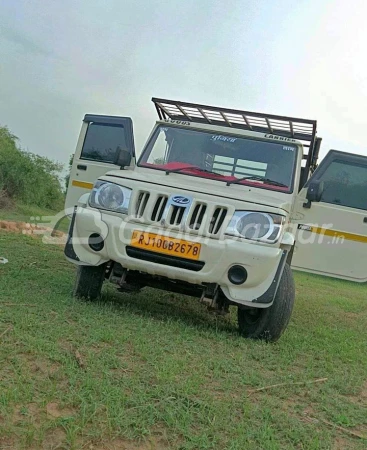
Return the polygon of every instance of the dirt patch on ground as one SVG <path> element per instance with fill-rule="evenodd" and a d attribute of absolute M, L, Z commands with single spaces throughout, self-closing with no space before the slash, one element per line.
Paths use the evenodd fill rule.
<path fill-rule="evenodd" d="M 64 445 L 66 441 L 66 433 L 63 429 L 59 428 L 52 428 L 54 429 L 47 430 L 46 435 L 42 443 L 41 447 L 35 447 L 34 446 L 35 450 L 41 448 L 45 450 L 54 450 L 59 449 L 61 450 L 67 448 Z"/>
<path fill-rule="evenodd" d="M 91 443 L 82 447 L 89 450 L 167 450 L 170 448 L 167 442 L 161 438 L 154 437 L 150 437 L 150 438 L 139 443 L 119 438 L 108 441 L 104 441 L 100 443 Z"/>
<path fill-rule="evenodd" d="M 60 246 L 65 246 L 67 239 L 67 234 L 61 231 L 53 231 L 53 228 L 25 222 L 18 222 L 14 221 L 0 220 L 0 230 L 7 232 L 24 234 L 31 236 L 35 238 L 41 236 L 43 243 L 55 245 Z M 0 258 L 6 256 L 0 255 Z"/>
<path fill-rule="evenodd" d="M 75 410 L 71 408 L 63 408 L 56 402 L 51 402 L 46 405 L 46 409 L 47 415 L 50 418 L 61 418 L 70 417 L 76 414 Z"/>
<path fill-rule="evenodd" d="M 133 441 L 121 438 L 117 438 L 100 442 L 78 440 L 76 448 L 79 448 L 85 450 L 169 450 L 171 447 L 165 439 L 154 436 L 140 442 L 133 442 Z M 67 445 L 66 433 L 61 427 L 48 429 L 43 440 L 38 442 L 34 441 L 28 448 L 28 450 L 53 450 L 70 448 Z M 18 448 L 16 440 L 13 438 L 3 436 L 5 437 L 0 437 L 0 449 L 13 449 Z"/>
<path fill-rule="evenodd" d="M 363 383 L 362 388 L 360 393 L 360 397 L 366 399 L 367 399 L 367 380 Z"/>
<path fill-rule="evenodd" d="M 363 382 L 361 386 L 360 391 L 357 395 L 349 395 L 347 396 L 353 403 L 361 405 L 361 404 L 367 406 L 367 380 Z"/>
<path fill-rule="evenodd" d="M 0 435 L 0 449 L 3 450 L 11 450 L 16 448 L 14 443 L 14 439 L 9 437 L 1 437 Z"/>
<path fill-rule="evenodd" d="M 342 437 L 338 436 L 340 437 L 336 437 L 332 445 L 331 449 L 334 450 L 345 450 L 354 449 L 355 447 L 353 441 L 349 439 Z"/>
<path fill-rule="evenodd" d="M 26 353 L 21 353 L 17 355 L 21 359 L 23 367 L 27 368 L 27 371 L 35 375 L 39 374 L 41 377 L 48 376 L 52 376 L 59 370 L 61 365 L 58 362 L 39 357 L 35 357 L 34 355 Z"/>
<path fill-rule="evenodd" d="M 13 425 L 15 425 L 26 422 L 31 422 L 37 429 L 40 425 L 42 416 L 42 411 L 36 403 L 29 403 L 25 405 L 17 405 L 14 410 L 12 415 L 12 419 L 11 421 Z"/>
<path fill-rule="evenodd" d="M 49 227 L 46 227 L 35 224 L 24 222 L 8 221 L 4 220 L 0 220 L 0 229 L 5 231 L 30 235 L 44 235 L 46 234 L 53 237 L 58 237 L 60 238 L 65 236 L 65 233 L 57 230 L 53 232 L 53 229 Z"/>

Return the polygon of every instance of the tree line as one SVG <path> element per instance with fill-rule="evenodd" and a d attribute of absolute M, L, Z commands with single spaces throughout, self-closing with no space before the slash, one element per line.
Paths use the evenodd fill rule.
<path fill-rule="evenodd" d="M 18 201 L 28 205 L 34 205 L 44 208 L 55 210 L 62 209 L 64 201 L 64 190 L 60 178 L 63 167 L 63 165 L 48 158 L 21 149 L 18 143 L 18 138 L 11 133 L 7 127 L 0 126 L 0 207 L 4 207 L 10 203 Z"/>

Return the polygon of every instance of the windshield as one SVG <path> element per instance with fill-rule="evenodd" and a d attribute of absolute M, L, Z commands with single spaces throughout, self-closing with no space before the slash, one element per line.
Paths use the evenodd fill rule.
<path fill-rule="evenodd" d="M 152 137 L 139 162 L 139 166 L 148 167 L 166 171 L 167 174 L 173 172 L 213 179 L 224 182 L 228 185 L 233 184 L 241 184 L 285 192 L 292 192 L 294 171 L 297 152 L 297 145 L 290 143 L 280 143 L 243 137 L 217 134 L 189 129 L 159 126 Z"/>

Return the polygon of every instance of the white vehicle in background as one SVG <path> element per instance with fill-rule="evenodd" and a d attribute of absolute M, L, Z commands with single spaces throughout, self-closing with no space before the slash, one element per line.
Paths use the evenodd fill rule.
<path fill-rule="evenodd" d="M 367 245 L 367 157 L 335 150 L 330 150 L 296 198 L 292 220 L 297 227 L 296 240 L 292 262 L 293 269 L 356 282 L 367 282 L 367 260 L 366 255 Z M 312 202 L 306 199 L 307 195 L 311 198 Z"/>
<path fill-rule="evenodd" d="M 291 265 L 296 269 L 359 281 L 367 281 L 364 261 L 358 268 L 353 265 L 354 258 L 362 258 L 364 247 L 359 244 L 367 241 L 364 229 L 367 225 L 361 202 L 356 196 L 348 205 L 349 192 L 342 190 L 339 197 L 335 190 L 340 170 L 349 174 L 349 183 L 360 183 L 360 195 L 365 196 L 362 186 L 366 181 L 365 158 L 339 152 L 331 151 L 311 177 L 316 165 L 321 139 L 316 137 L 316 121 L 214 107 L 153 98 L 159 117 L 138 160 L 135 155 L 132 123 L 131 118 L 85 115 L 74 157 L 66 200 L 66 211 L 73 211 L 65 253 L 68 260 L 78 266 L 74 294 L 79 297 L 98 299 L 104 280 L 116 283 L 120 291 L 132 293 L 148 286 L 198 297 L 212 309 L 225 314 L 231 304 L 238 307 L 238 322 L 240 333 L 246 337 L 276 341 L 287 327 L 292 311 L 295 294 Z M 342 235 L 346 238 L 331 242 Z"/>

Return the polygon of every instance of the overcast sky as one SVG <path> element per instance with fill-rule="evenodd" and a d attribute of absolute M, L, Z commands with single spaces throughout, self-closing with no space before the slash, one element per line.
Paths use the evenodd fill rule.
<path fill-rule="evenodd" d="M 367 2 L 363 0 L 256 0 L 133 0 L 31 0 L 0 0 L 0 124 L 8 126 L 26 149 L 65 163 L 75 147 L 82 119 L 85 113 L 131 116 L 134 122 L 136 146 L 139 152 L 156 119 L 156 112 L 150 100 L 153 96 L 262 112 L 295 116 L 318 120 L 318 135 L 323 137 L 322 156 L 331 148 L 367 155 L 367 147 L 365 142 L 367 95 Z"/>

